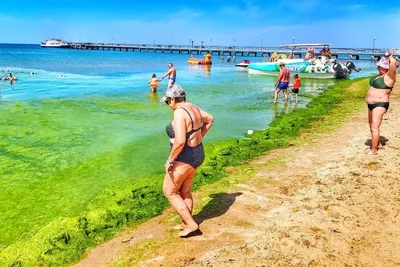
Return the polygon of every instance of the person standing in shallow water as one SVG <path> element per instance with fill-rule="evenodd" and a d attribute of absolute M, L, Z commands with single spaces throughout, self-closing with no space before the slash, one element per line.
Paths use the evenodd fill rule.
<path fill-rule="evenodd" d="M 274 98 L 274 103 L 277 103 L 278 97 L 278 95 L 282 89 L 284 96 L 284 102 L 287 103 L 288 101 L 287 89 L 289 84 L 290 77 L 290 73 L 289 69 L 285 68 L 285 64 L 286 63 L 282 62 L 278 65 L 280 65 L 280 70 L 279 74 L 275 87 L 276 88 Z"/>
<path fill-rule="evenodd" d="M 163 192 L 172 206 L 182 219 L 182 224 L 174 227 L 175 230 L 180 230 L 179 237 L 187 237 L 191 235 L 200 228 L 193 218 L 192 214 L 193 210 L 193 199 L 191 191 L 196 172 L 203 162 L 205 157 L 202 140 L 213 124 L 214 119 L 213 116 L 191 103 L 186 102 L 186 94 L 181 86 L 175 84 L 168 88 L 165 96 L 160 99 L 160 102 L 165 102 L 173 111 L 173 120 L 166 128 L 166 132 L 170 140 L 170 152 L 165 167 L 166 173 L 164 179 Z"/>
<path fill-rule="evenodd" d="M 371 136 L 371 143 L 369 155 L 376 155 L 378 151 L 382 146 L 380 142 L 380 126 L 382 122 L 383 116 L 387 111 L 389 107 L 390 95 L 396 80 L 396 69 L 398 66 L 398 62 L 389 51 L 377 64 L 377 67 L 379 74 L 370 78 L 369 84 L 370 86 L 366 97 L 366 101 L 368 109 L 368 117 Z"/>
<path fill-rule="evenodd" d="M 156 92 L 158 88 L 158 84 L 160 80 L 158 78 L 157 80 L 156 74 L 153 73 L 151 78 L 149 79 L 148 84 L 150 85 L 151 91 L 152 92 Z"/>
<path fill-rule="evenodd" d="M 164 79 L 164 78 L 168 76 L 168 82 L 167 89 L 173 85 L 175 84 L 176 80 L 176 70 L 171 62 L 170 64 L 169 62 L 168 67 L 169 69 L 166 74 L 162 77 L 160 81 Z"/>
<path fill-rule="evenodd" d="M 301 85 L 301 80 L 298 75 L 299 74 L 295 74 L 294 77 L 293 84 L 293 88 L 291 92 L 290 93 L 290 98 L 292 101 L 292 93 L 295 94 L 295 102 L 298 103 L 298 95 Z"/>

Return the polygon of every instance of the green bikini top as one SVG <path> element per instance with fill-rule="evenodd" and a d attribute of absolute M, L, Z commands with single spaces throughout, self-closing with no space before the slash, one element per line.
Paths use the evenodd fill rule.
<path fill-rule="evenodd" d="M 371 77 L 369 82 L 370 86 L 371 86 L 377 89 L 392 90 L 393 87 L 390 87 L 385 84 L 384 80 L 384 76 L 377 77 L 380 75 L 373 77 Z"/>

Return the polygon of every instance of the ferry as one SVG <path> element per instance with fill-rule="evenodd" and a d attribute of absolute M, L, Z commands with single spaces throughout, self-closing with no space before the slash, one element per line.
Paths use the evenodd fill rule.
<path fill-rule="evenodd" d="M 54 39 L 46 40 L 41 43 L 41 47 L 46 48 L 65 48 L 69 47 L 69 44 L 61 39 L 56 38 Z"/>

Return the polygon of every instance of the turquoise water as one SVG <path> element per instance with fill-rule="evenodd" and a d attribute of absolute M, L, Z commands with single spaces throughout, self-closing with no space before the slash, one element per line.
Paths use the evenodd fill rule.
<path fill-rule="evenodd" d="M 21 114 L 4 118 L 0 144 L 0 160 L 2 164 L 0 189 L 0 242 L 11 242 L 25 232 L 37 230 L 59 216 L 77 216 L 95 196 L 109 186 L 161 172 L 168 153 L 168 140 L 164 132 L 165 126 L 171 119 L 172 113 L 169 107 L 157 101 L 165 91 L 166 79 L 161 84 L 158 94 L 151 94 L 147 82 L 153 72 L 161 77 L 167 70 L 167 63 L 173 62 L 177 70 L 177 82 L 187 90 L 188 100 L 198 105 L 214 115 L 215 123 L 204 143 L 235 138 L 242 138 L 249 129 L 256 130 L 265 129 L 274 117 L 304 106 L 310 100 L 302 96 L 299 104 L 291 103 L 284 106 L 281 95 L 279 105 L 273 105 L 273 86 L 277 77 L 252 76 L 228 63 L 219 63 L 217 59 L 211 68 L 186 64 L 188 55 L 137 52 L 43 49 L 36 45 L 0 45 L 0 73 L 8 70 L 18 77 L 17 82 L 0 81 L 0 111 L 16 105 L 33 117 L 31 121 L 24 121 Z M 125 147 L 134 147 L 128 156 L 121 152 L 121 160 L 115 168 L 131 175 L 114 175 L 105 179 L 99 175 L 80 175 L 80 169 L 73 170 L 74 176 L 61 176 L 63 171 Z M 336 81 L 333 80 L 311 80 L 303 79 L 301 92 L 307 94 L 318 94 Z M 354 61 L 363 71 L 351 77 L 368 76 L 376 69 L 369 61 Z M 23 159 L 29 156 L 17 151 L 33 151 L 34 159 Z M 252 62 L 261 61 L 261 58 L 250 58 Z M 12 151 L 13 158 L 4 151 Z M 52 177 L 64 177 L 57 181 Z M 237 56 L 237 61 L 244 59 Z M 32 202 L 38 203 L 32 207 Z"/>
<path fill-rule="evenodd" d="M 154 72 L 160 77 L 167 71 L 167 63 L 173 62 L 177 70 L 177 83 L 183 86 L 187 91 L 188 99 L 213 113 L 218 120 L 211 134 L 212 137 L 222 138 L 242 136 L 247 129 L 264 129 L 273 117 L 272 110 L 273 87 L 276 77 L 249 76 L 246 72 L 227 63 L 219 63 L 216 55 L 214 59 L 215 65 L 210 68 L 203 66 L 190 65 L 186 63 L 188 55 L 173 54 L 168 53 L 104 51 L 57 49 L 44 49 L 36 45 L 0 45 L 0 70 L 5 76 L 5 70 L 10 70 L 19 80 L 11 85 L 7 82 L 0 83 L 0 99 L 3 103 L 10 101 L 25 101 L 50 98 L 79 99 L 89 95 L 120 95 L 134 94 L 136 99 L 146 105 L 153 105 L 161 95 L 166 84 L 166 79 L 162 84 L 158 94 L 152 95 L 148 91 L 147 81 Z M 330 80 L 321 81 L 303 80 L 302 93 L 316 93 L 334 82 Z M 351 77 L 367 76 L 375 69 L 369 61 L 355 61 L 356 65 L 364 70 L 360 73 L 354 73 Z M 261 61 L 263 58 L 250 58 L 252 62 Z M 299 106 L 304 106 L 308 99 L 303 99 Z M 159 116 L 163 118 L 171 114 L 167 112 Z M 238 56 L 237 61 L 244 59 Z M 33 71 L 35 75 L 29 75 Z"/>

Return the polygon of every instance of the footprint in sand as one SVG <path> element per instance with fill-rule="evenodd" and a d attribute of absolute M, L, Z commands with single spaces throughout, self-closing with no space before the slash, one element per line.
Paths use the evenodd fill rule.
<path fill-rule="evenodd" d="M 377 162 L 369 162 L 367 165 L 368 169 L 373 170 L 377 170 L 378 168 L 379 163 Z"/>

